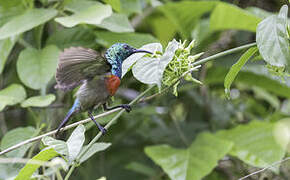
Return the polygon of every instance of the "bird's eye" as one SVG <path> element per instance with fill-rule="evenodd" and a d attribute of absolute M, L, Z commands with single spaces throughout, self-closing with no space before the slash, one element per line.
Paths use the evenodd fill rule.
<path fill-rule="evenodd" d="M 124 46 L 125 49 L 129 49 L 129 46 L 127 45 Z"/>

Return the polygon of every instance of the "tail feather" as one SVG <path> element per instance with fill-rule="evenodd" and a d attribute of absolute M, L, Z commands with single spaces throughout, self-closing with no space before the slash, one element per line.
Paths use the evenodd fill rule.
<path fill-rule="evenodd" d="M 64 127 L 67 123 L 72 115 L 78 111 L 79 109 L 79 103 L 78 99 L 76 99 L 72 107 L 68 112 L 66 116 L 59 126 L 58 126 L 57 130 L 56 135 L 59 133 L 60 129 Z"/>

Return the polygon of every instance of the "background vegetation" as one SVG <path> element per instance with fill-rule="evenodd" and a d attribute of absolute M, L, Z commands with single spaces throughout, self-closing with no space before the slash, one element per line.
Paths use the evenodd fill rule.
<path fill-rule="evenodd" d="M 203 179 L 210 180 L 237 179 L 275 163 L 277 165 L 246 179 L 290 179 L 290 161 L 279 162 L 288 156 L 290 134 L 290 86 L 289 71 L 290 63 L 288 13 L 289 1 L 283 0 L 223 1 L 117 0 L 92 1 L 84 0 L 0 0 L 0 123 L 1 151 L 23 141 L 55 129 L 61 121 L 72 104 L 74 92 L 65 93 L 54 89 L 55 81 L 54 76 L 59 53 L 65 48 L 73 46 L 82 46 L 104 52 L 106 48 L 117 42 L 125 42 L 137 48 L 144 46 L 156 52 L 149 62 L 161 61 L 157 66 L 150 64 L 137 57 L 130 59 L 132 63 L 137 62 L 123 78 L 121 87 L 114 99 L 113 104 L 126 103 L 130 102 L 135 104 L 131 113 L 112 113 L 97 119 L 103 124 L 111 127 L 106 135 L 101 137 L 95 125 L 91 122 L 63 132 L 60 140 L 47 136 L 38 141 L 24 145 L 0 156 L 0 179 L 28 179 L 32 178 L 45 179 L 109 179 L 192 180 Z M 146 68 L 155 68 L 161 75 L 155 74 L 151 79 L 140 71 L 148 72 Z M 87 119 L 86 113 L 74 116 L 73 121 Z M 99 115 L 103 111 L 99 109 L 94 112 Z M 192 68 L 199 69 L 190 75 Z"/>

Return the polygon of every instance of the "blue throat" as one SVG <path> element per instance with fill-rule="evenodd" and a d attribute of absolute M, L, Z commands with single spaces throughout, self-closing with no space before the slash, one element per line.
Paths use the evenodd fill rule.
<path fill-rule="evenodd" d="M 122 72 L 122 64 L 120 63 L 116 63 L 112 64 L 112 66 L 111 73 L 116 76 L 118 76 L 121 80 Z"/>
<path fill-rule="evenodd" d="M 109 63 L 110 63 L 112 67 L 111 71 L 112 75 L 118 76 L 121 80 L 122 72 L 122 67 L 123 57 L 121 56 L 117 56 L 113 54 L 107 53 L 106 52 L 105 57 Z"/>

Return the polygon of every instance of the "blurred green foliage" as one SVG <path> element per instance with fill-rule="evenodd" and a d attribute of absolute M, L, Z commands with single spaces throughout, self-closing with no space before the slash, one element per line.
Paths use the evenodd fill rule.
<path fill-rule="evenodd" d="M 29 179 L 33 178 L 46 179 L 61 179 L 68 175 L 70 179 L 119 179 L 192 180 L 199 179 L 214 180 L 238 179 L 260 168 L 267 167 L 289 155 L 290 129 L 289 122 L 290 108 L 290 88 L 289 69 L 290 65 L 288 8 L 284 1 L 276 0 L 239 1 L 227 0 L 223 1 L 203 0 L 183 1 L 155 0 L 0 0 L 0 123 L 1 151 L 20 142 L 52 130 L 59 124 L 72 104 L 75 91 L 67 93 L 54 89 L 55 81 L 54 77 L 59 53 L 65 48 L 76 46 L 91 48 L 104 53 L 105 49 L 117 42 L 125 42 L 137 48 L 141 47 L 156 52 L 151 56 L 134 56 L 125 60 L 122 84 L 112 104 L 128 103 L 147 88 L 149 84 L 159 85 L 149 92 L 155 96 L 135 105 L 130 114 L 123 114 L 117 123 L 101 138 L 101 142 L 93 143 L 88 151 L 83 151 L 99 131 L 92 122 L 62 133 L 62 141 L 48 136 L 39 143 L 29 143 L 0 157 L 4 159 L 17 157 L 24 161 L 19 162 L 8 159 L 8 162 L 0 161 L 0 179 Z M 203 51 L 201 59 L 257 40 L 257 47 L 218 57 L 202 66 L 198 72 L 193 72 L 174 84 L 182 74 L 192 69 Z M 290 163 L 283 163 L 251 177 L 253 179 L 290 179 Z M 103 124 L 111 121 L 113 114 L 97 120 Z M 86 113 L 74 117 L 73 122 L 87 118 Z M 69 167 L 72 163 L 78 165 L 70 175 Z M 95 114 L 103 112 L 97 109 Z M 167 91 L 166 87 L 174 86 Z M 27 160 L 34 163 L 30 165 Z"/>

